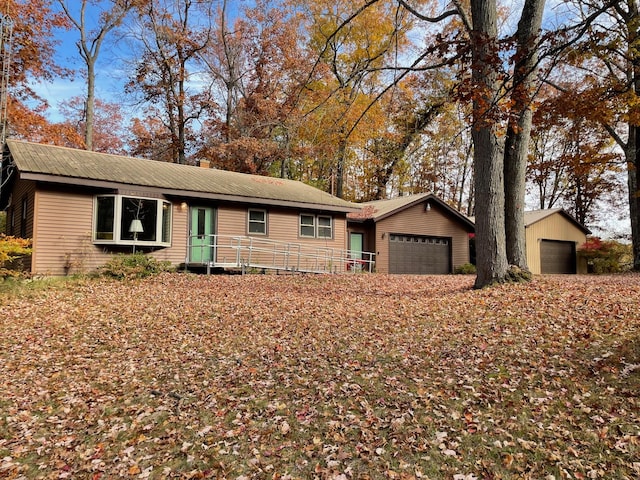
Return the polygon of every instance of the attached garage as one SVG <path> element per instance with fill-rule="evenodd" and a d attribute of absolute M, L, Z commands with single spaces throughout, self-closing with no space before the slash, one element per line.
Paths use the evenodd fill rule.
<path fill-rule="evenodd" d="M 540 252 L 541 274 L 577 274 L 576 263 L 576 242 L 552 240 L 547 240 L 543 239 L 540 243 Z"/>
<path fill-rule="evenodd" d="M 562 209 L 557 208 L 524 212 L 527 262 L 532 274 L 567 274 L 586 273 L 586 261 L 577 257 L 577 249 L 585 242 L 590 231 Z"/>
<path fill-rule="evenodd" d="M 404 274 L 446 274 L 451 273 L 451 238 L 411 235 L 391 234 L 389 240 L 389 273 Z"/>
<path fill-rule="evenodd" d="M 360 204 L 361 211 L 348 214 L 348 228 L 351 238 L 356 238 L 355 246 L 358 247 L 361 238 L 364 242 L 363 249 L 376 252 L 375 265 L 376 272 L 399 274 L 449 274 L 458 266 L 469 262 L 469 234 L 474 232 L 474 225 L 470 219 L 454 209 L 432 194 L 417 194 Z"/>

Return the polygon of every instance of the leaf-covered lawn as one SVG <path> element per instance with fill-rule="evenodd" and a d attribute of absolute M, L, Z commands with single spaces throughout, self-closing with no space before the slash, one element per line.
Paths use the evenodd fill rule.
<path fill-rule="evenodd" d="M 27 298 L 0 298 L 0 478 L 75 478 L 383 479 L 639 478 L 640 470 L 640 276 L 538 278 L 529 285 L 510 285 L 479 291 L 471 290 L 473 277 L 451 276 L 200 276 L 169 274 L 133 283 L 104 280 L 88 280 L 29 294 Z"/>

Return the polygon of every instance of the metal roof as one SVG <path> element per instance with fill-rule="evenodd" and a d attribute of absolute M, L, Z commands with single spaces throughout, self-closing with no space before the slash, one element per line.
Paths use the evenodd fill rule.
<path fill-rule="evenodd" d="M 122 188 L 123 186 L 144 187 L 161 191 L 165 194 L 262 204 L 267 204 L 346 212 L 358 210 L 355 205 L 316 188 L 298 181 L 233 172 L 108 154 L 14 140 L 7 140 L 6 144 L 21 178 L 65 184 Z"/>

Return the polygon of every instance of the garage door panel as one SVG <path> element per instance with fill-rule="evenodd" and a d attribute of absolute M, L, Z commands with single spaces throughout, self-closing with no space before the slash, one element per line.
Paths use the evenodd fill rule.
<path fill-rule="evenodd" d="M 576 257 L 575 242 L 568 241 L 546 240 L 542 240 L 540 245 L 541 265 L 541 273 L 546 274 L 573 274 L 577 273 L 576 268 Z"/>
<path fill-rule="evenodd" d="M 408 274 L 446 274 L 451 272 L 451 240 L 447 238 L 428 237 L 424 236 L 391 234 L 390 238 L 389 251 L 389 273 Z"/>

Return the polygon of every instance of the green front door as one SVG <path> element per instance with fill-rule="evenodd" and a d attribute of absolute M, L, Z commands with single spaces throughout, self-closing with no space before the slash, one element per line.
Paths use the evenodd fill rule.
<path fill-rule="evenodd" d="M 347 266 L 348 270 L 357 271 L 361 271 L 365 268 L 362 261 L 363 243 L 364 238 L 362 233 L 357 233 L 351 232 L 349 236 L 349 249 L 350 261 Z"/>
<path fill-rule="evenodd" d="M 351 259 L 355 259 L 358 260 L 362 259 L 363 243 L 363 233 L 356 233 L 352 232 L 350 235 L 350 247 L 349 245 Z"/>
<path fill-rule="evenodd" d="M 211 207 L 191 207 L 190 230 L 190 254 L 189 258 L 191 263 L 206 263 L 214 260 L 214 251 L 213 247 L 214 243 L 215 223 L 215 209 Z"/>

